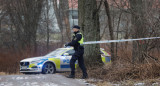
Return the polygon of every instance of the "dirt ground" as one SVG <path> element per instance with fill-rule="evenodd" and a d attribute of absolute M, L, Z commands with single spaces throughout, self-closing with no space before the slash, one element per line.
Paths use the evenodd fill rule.
<path fill-rule="evenodd" d="M 40 74 L 34 74 L 30 75 L 1 75 L 0 78 L 0 86 L 95 86 L 93 85 L 92 85 L 86 82 L 85 80 L 81 79 L 69 79 L 64 76 L 57 74 L 50 74 L 46 75 Z"/>

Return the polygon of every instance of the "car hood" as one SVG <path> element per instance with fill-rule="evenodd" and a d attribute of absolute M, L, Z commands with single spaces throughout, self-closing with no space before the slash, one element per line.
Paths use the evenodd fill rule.
<path fill-rule="evenodd" d="M 51 58 L 56 58 L 56 56 L 49 57 L 47 56 L 42 56 L 38 57 L 33 57 L 21 60 L 20 62 L 29 62 L 33 61 L 46 59 Z"/>

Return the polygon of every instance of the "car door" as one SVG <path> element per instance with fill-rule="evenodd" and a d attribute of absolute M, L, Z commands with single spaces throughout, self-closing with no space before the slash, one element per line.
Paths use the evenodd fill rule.
<path fill-rule="evenodd" d="M 68 71 L 66 70 L 70 70 L 70 60 L 72 56 L 75 52 L 74 49 L 71 49 L 63 53 L 63 57 L 65 57 L 65 59 L 63 59 L 63 64 L 62 62 L 61 67 L 62 69 Z M 66 55 L 67 54 L 69 55 Z"/>

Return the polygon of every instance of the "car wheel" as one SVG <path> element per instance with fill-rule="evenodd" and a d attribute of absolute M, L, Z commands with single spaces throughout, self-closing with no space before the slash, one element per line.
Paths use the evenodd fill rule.
<path fill-rule="evenodd" d="M 33 73 L 26 72 L 22 74 L 28 75 Z"/>
<path fill-rule="evenodd" d="M 51 74 L 55 73 L 55 66 L 51 63 L 48 63 L 44 64 L 42 71 L 43 74 Z"/>

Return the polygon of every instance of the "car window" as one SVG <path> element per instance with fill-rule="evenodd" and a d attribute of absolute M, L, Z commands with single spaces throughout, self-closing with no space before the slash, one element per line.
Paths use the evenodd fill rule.
<path fill-rule="evenodd" d="M 54 56 L 59 55 L 67 50 L 68 49 L 55 49 L 57 50 L 53 51 L 46 55 L 47 56 Z"/>
<path fill-rule="evenodd" d="M 69 53 L 67 54 L 72 55 L 76 52 L 74 51 L 76 50 L 72 49 L 64 53 Z"/>
<path fill-rule="evenodd" d="M 101 51 L 100 49 L 100 54 L 105 54 Z"/>

